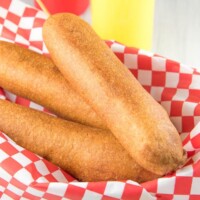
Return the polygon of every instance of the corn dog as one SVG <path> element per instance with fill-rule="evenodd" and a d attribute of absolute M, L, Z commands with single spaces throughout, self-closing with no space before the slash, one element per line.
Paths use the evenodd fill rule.
<path fill-rule="evenodd" d="M 89 25 L 78 17 L 72 14 L 63 13 L 49 16 L 43 27 L 43 35 L 44 41 L 51 55 L 52 59 L 63 75 L 69 81 L 71 86 L 80 94 L 104 121 L 108 127 L 118 140 L 136 161 L 141 166 L 157 174 L 162 175 L 174 170 L 185 161 L 185 156 L 179 135 L 176 129 L 171 122 L 166 112 L 144 89 L 128 70 L 116 57 L 113 53 L 97 35 Z"/>
<path fill-rule="evenodd" d="M 31 100 L 47 108 L 55 114 L 63 118 L 84 124 L 96 127 L 105 129 L 106 127 L 102 121 L 96 114 L 71 88 L 67 82 L 61 74 L 58 69 L 49 58 L 19 46 L 15 44 L 7 43 L 9 42 L 0 41 L 0 86 L 17 95 Z"/>
<path fill-rule="evenodd" d="M 151 180 L 158 177 L 158 176 L 140 167 L 130 156 L 110 132 L 103 130 L 90 127 L 76 123 L 63 120 L 38 111 L 9 102 L 5 100 L 0 100 L 0 114 L 1 118 L 0 123 L 0 131 L 4 132 L 18 144 L 29 150 L 34 152 L 59 166 L 81 181 L 94 181 L 131 179 L 140 182 Z"/>

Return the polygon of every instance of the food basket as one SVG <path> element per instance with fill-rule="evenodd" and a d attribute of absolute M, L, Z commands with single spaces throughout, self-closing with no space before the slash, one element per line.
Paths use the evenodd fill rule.
<path fill-rule="evenodd" d="M 96 200 L 137 199 L 146 200 L 165 199 L 184 200 L 188 199 L 195 200 L 200 200 L 200 102 L 200 70 L 179 63 L 158 55 L 143 50 L 125 46 L 114 41 L 106 41 L 107 44 L 121 61 L 126 65 L 146 90 L 165 108 L 169 115 L 171 120 L 179 132 L 188 158 L 186 164 L 175 172 L 158 179 L 140 184 L 131 180 L 125 180 L 102 182 L 79 182 L 55 165 L 27 150 L 19 146 L 4 134 L 0 132 L 0 199 L 4 200 L 11 199 L 75 199 Z M 4 0 L 0 2 L 0 40 L 5 40 L 10 42 L 17 43 L 42 54 L 49 54 L 43 42 L 42 33 L 42 26 L 46 18 L 45 14 L 37 9 L 23 3 L 18 0 Z M 0 97 L 22 105 L 43 111 L 46 109 L 35 103 L 11 93 L 0 87 Z"/>

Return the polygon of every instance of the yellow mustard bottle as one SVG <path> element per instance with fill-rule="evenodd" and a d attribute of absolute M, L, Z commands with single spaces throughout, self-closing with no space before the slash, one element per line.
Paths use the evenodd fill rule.
<path fill-rule="evenodd" d="M 113 39 L 126 45 L 144 49 L 147 50 L 151 50 L 152 46 L 153 25 L 154 11 L 154 0 L 91 0 L 92 24 L 93 28 L 99 35 L 103 39 Z"/>

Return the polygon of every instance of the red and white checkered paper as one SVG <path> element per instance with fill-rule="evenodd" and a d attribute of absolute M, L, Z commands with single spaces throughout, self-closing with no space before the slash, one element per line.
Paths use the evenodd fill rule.
<path fill-rule="evenodd" d="M 128 47 L 112 41 L 108 41 L 107 43 L 121 61 L 125 64 L 144 87 L 167 111 L 172 121 L 180 133 L 184 147 L 188 155 L 188 161 L 186 165 L 174 173 L 158 179 L 140 184 L 130 180 L 121 181 L 95 182 L 79 182 L 62 170 L 40 157 L 16 144 L 4 134 L 0 132 L 0 198 L 4 200 L 11 199 L 82 199 L 91 200 L 139 199 L 144 200 L 165 199 L 184 200 L 188 199 L 195 200 L 200 200 L 200 122 L 200 82 L 200 71 L 146 51 Z M 43 54 L 49 54 L 42 40 L 42 26 L 46 18 L 44 13 L 17 0 L 2 0 L 0 3 L 0 39 L 10 41 L 19 44 Z M 13 102 L 44 111 L 43 107 L 13 94 L 0 87 L 0 97 L 8 99 Z"/>

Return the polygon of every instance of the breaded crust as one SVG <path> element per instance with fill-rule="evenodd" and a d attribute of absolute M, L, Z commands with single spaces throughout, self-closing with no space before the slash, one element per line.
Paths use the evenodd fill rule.
<path fill-rule="evenodd" d="M 89 105 L 87 105 L 81 97 L 73 90 L 54 64 L 49 58 L 15 44 L 7 43 L 9 42 L 0 41 L 0 86 L 17 95 L 31 100 L 45 107 L 51 111 L 55 114 L 65 119 L 100 128 L 106 129 L 106 126 Z"/>
<path fill-rule="evenodd" d="M 0 130 L 5 133 L 18 144 L 56 164 L 76 178 L 82 181 L 96 181 L 119 180 L 132 180 L 142 182 L 158 178 L 158 175 L 151 173 L 144 169 L 135 162 L 121 145 L 110 132 L 103 130 L 90 127 L 51 116 L 50 115 L 3 100 L 0 100 L 0 114 L 1 118 L 0 123 Z"/>
<path fill-rule="evenodd" d="M 165 110 L 145 90 L 131 73 L 119 60 L 88 24 L 75 15 L 67 13 L 60 13 L 49 17 L 43 27 L 43 35 L 44 41 L 51 55 L 52 59 L 63 75 L 69 81 L 71 86 L 76 90 L 104 121 L 108 127 L 118 140 L 130 154 L 140 165 L 154 173 L 162 175 L 176 169 L 185 161 L 185 155 L 183 151 L 181 140 L 177 131 L 171 122 Z"/>

